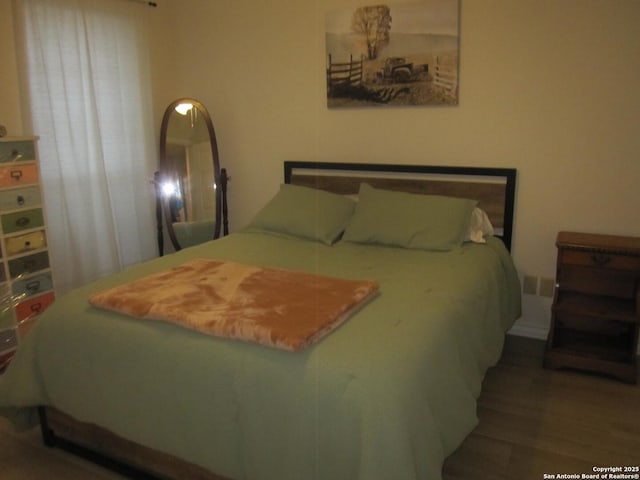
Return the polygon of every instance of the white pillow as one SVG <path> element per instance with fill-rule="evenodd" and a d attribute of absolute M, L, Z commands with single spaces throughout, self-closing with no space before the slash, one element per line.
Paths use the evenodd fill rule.
<path fill-rule="evenodd" d="M 486 243 L 485 236 L 494 235 L 494 229 L 485 211 L 477 207 L 472 212 L 469 227 L 464 241 L 476 243 Z"/>

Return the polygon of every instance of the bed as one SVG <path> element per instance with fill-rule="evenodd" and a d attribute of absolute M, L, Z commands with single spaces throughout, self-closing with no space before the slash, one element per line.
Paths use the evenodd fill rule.
<path fill-rule="evenodd" d="M 285 183 L 248 227 L 229 236 L 144 263 L 80 288 L 57 300 L 39 319 L 0 381 L 0 413 L 10 418 L 18 428 L 41 427 L 45 443 L 81 454 L 134 478 L 291 480 L 308 479 L 377 480 L 440 479 L 444 459 L 454 451 L 477 424 L 476 405 L 485 371 L 500 358 L 505 333 L 520 314 L 520 285 L 510 256 L 516 172 L 510 169 L 297 162 L 285 162 Z M 211 336 L 168 322 L 144 321 L 90 305 L 92 295 L 169 270 L 195 259 L 211 259 L 347 279 L 373 279 L 378 285 L 378 294 L 322 339 L 295 352 L 246 341 Z M 422 203 L 443 198 L 473 199 L 471 214 L 482 208 L 496 232 L 473 240 L 465 223 L 463 235 L 449 246 L 450 239 L 413 232 L 397 233 L 434 206 Z M 451 222 L 462 203 L 437 204 L 439 222 Z"/>

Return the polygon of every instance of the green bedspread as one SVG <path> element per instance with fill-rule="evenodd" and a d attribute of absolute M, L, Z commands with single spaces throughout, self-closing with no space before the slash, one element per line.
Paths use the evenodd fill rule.
<path fill-rule="evenodd" d="M 59 299 L 43 314 L 0 381 L 0 412 L 22 424 L 35 419 L 34 406 L 52 405 L 82 421 L 98 424 L 128 439 L 174 455 L 233 479 L 324 480 L 440 480 L 443 461 L 477 424 L 476 404 L 485 370 L 499 359 L 505 332 L 520 313 L 519 283 L 511 260 L 500 240 L 490 239 L 486 245 L 468 244 L 447 253 L 409 250 L 340 243 L 333 246 L 258 233 L 239 233 L 148 262 L 90 284 Z M 91 307 L 86 300 L 90 293 L 180 264 L 195 257 L 223 259 L 349 278 L 377 279 L 381 295 L 315 346 L 297 353 L 207 336 L 169 324 L 141 321 Z"/>

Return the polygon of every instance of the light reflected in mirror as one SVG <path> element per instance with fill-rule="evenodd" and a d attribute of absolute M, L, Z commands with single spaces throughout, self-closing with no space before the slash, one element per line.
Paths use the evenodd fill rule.
<path fill-rule="evenodd" d="M 216 139 L 211 119 L 205 107 L 195 99 L 184 98 L 175 101 L 166 109 L 162 123 L 160 152 L 161 156 L 159 192 L 162 198 L 162 205 L 169 235 L 176 250 L 204 242 L 220 236 L 221 217 L 220 171 Z"/>

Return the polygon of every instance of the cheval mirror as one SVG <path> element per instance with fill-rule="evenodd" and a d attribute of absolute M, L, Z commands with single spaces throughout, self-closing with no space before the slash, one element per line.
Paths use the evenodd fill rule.
<path fill-rule="evenodd" d="M 156 188 L 156 211 L 158 250 L 161 257 L 164 253 L 162 223 L 164 219 L 169 237 L 176 251 L 228 234 L 228 224 L 226 198 L 227 171 L 220 168 L 216 137 L 211 117 L 203 104 L 193 98 L 181 98 L 173 102 L 167 107 L 162 120 L 160 139 L 160 171 L 156 173 L 154 181 Z"/>

